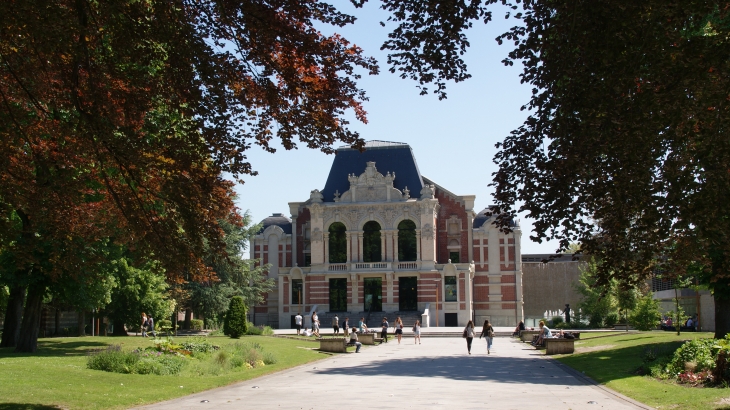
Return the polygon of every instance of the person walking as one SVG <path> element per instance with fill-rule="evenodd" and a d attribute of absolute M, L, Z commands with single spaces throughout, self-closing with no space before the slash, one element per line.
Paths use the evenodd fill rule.
<path fill-rule="evenodd" d="M 475 335 L 474 325 L 472 321 L 473 320 L 469 320 L 464 330 L 463 334 L 466 339 L 467 345 L 468 353 L 471 354 L 471 348 L 473 339 Z"/>
<path fill-rule="evenodd" d="M 401 318 L 397 317 L 395 325 L 395 332 L 399 345 L 401 341 L 403 333 L 403 323 Z"/>
<path fill-rule="evenodd" d="M 303 317 L 302 317 L 300 312 L 299 311 L 295 317 L 295 323 L 297 331 L 297 335 L 300 335 L 301 329 L 302 329 Z"/>
<path fill-rule="evenodd" d="M 339 318 L 337 314 L 336 314 L 332 321 L 333 331 L 333 337 L 337 336 L 339 333 Z"/>
<path fill-rule="evenodd" d="M 480 335 L 480 339 L 484 336 L 487 342 L 487 348 L 488 354 L 490 354 L 490 348 L 491 350 L 494 335 L 494 331 L 493 328 L 489 322 L 489 320 L 485 320 L 483 324 L 483 328 L 481 333 Z"/>
<path fill-rule="evenodd" d="M 146 313 L 142 312 L 141 334 L 142 337 L 148 337 L 146 332 L 147 326 L 147 317 Z"/>
<path fill-rule="evenodd" d="M 147 318 L 147 328 L 149 332 L 152 336 L 156 338 L 155 325 L 153 317 L 150 314 Z"/>
<path fill-rule="evenodd" d="M 357 328 L 353 327 L 352 330 L 350 337 L 350 343 L 355 345 L 356 347 L 356 353 L 359 353 L 360 349 L 362 345 L 358 340 L 357 333 Z"/>
<path fill-rule="evenodd" d="M 345 317 L 342 328 L 343 329 L 343 333 L 346 339 L 349 335 L 349 317 Z"/>
<path fill-rule="evenodd" d="M 386 317 L 384 317 L 381 326 L 382 326 L 381 337 L 386 343 L 388 342 L 387 337 L 387 332 L 389 325 Z"/>
<path fill-rule="evenodd" d="M 318 317 L 318 316 L 315 311 L 312 317 L 313 319 L 312 328 L 312 332 L 317 338 L 321 337 L 319 331 L 320 327 L 320 323 Z"/>
<path fill-rule="evenodd" d="M 420 329 L 421 331 L 420 321 L 418 320 L 417 319 L 413 327 L 414 339 L 414 344 L 421 344 Z"/>

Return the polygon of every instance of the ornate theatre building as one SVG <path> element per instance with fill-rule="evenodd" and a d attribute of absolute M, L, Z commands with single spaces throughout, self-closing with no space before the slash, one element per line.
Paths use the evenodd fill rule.
<path fill-rule="evenodd" d="M 522 280 L 519 226 L 515 225 L 512 233 L 504 234 L 491 224 L 488 208 L 478 213 L 474 209 L 475 195 L 456 195 L 420 174 L 411 147 L 402 143 L 371 141 L 366 144 L 364 153 L 348 147 L 338 149 L 324 188 L 312 190 L 307 201 L 289 203 L 291 218 L 280 213 L 264 219 L 262 229 L 252 241 L 251 256 L 270 266 L 267 274 L 277 282 L 277 290 L 266 295 L 265 303 L 253 307 L 253 322 L 279 328 L 293 327 L 293 317 L 300 311 L 306 318 L 316 309 L 323 327 L 330 326 L 329 315 L 349 316 L 355 323 L 360 316 L 369 317 L 372 324 L 379 323 L 384 315 L 392 321 L 396 315 L 402 316 L 407 327 L 416 319 L 422 320 L 424 326 L 464 326 L 470 318 L 479 326 L 486 318 L 498 326 L 513 326 L 523 318 Z"/>

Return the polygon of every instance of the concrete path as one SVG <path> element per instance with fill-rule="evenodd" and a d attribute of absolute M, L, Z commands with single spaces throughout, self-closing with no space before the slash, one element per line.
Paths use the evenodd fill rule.
<path fill-rule="evenodd" d="M 409 336 L 400 346 L 394 339 L 383 345 L 361 349 L 361 353 L 340 354 L 324 360 L 253 380 L 145 407 L 151 409 L 235 409 L 246 408 L 269 409 L 330 409 L 361 408 L 365 402 L 378 409 L 424 408 L 431 409 L 530 409 L 535 408 L 568 409 L 635 409 L 648 407 L 631 401 L 605 388 L 592 385 L 557 362 L 524 344 L 509 338 L 496 338 L 492 353 L 487 356 L 485 340 L 475 339 L 471 355 L 467 354 L 465 339 L 458 338 L 425 338 L 421 345 L 415 345 Z"/>

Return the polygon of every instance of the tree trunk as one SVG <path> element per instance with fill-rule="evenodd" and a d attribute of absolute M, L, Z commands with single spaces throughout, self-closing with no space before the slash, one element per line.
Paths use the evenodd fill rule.
<path fill-rule="evenodd" d="M 126 330 L 122 321 L 118 320 L 113 320 L 114 325 L 114 329 L 112 335 L 115 336 L 128 336 L 128 334 Z"/>
<path fill-rule="evenodd" d="M 85 329 L 86 322 L 85 313 L 83 310 L 81 310 L 77 312 L 77 320 L 78 336 L 83 337 L 81 336 L 86 336 Z"/>
<path fill-rule="evenodd" d="M 59 337 L 60 333 L 60 309 L 56 307 L 55 311 L 55 315 L 54 322 L 55 320 L 54 327 L 54 335 Z"/>
<path fill-rule="evenodd" d="M 715 305 L 715 338 L 718 339 L 724 338 L 730 331 L 730 298 L 718 298 L 716 293 L 714 297 Z"/>
<path fill-rule="evenodd" d="M 22 318 L 24 301 L 25 300 L 26 288 L 22 286 L 18 286 L 14 287 L 11 287 L 4 322 L 4 329 L 2 333 L 2 339 L 0 342 L 0 347 L 15 347 L 20 333 L 20 327 Z"/>
<path fill-rule="evenodd" d="M 42 306 L 43 298 L 46 291 L 46 284 L 34 284 L 29 287 L 27 299 L 20 330 L 20 334 L 16 346 L 15 352 L 22 353 L 33 353 L 37 351 L 37 345 Z"/>
<path fill-rule="evenodd" d="M 184 327 L 186 330 L 190 330 L 191 329 L 192 311 L 192 310 L 188 308 L 185 312 L 185 316 Z"/>

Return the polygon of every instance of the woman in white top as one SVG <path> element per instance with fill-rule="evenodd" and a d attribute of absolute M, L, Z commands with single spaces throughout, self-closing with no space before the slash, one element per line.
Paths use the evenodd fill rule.
<path fill-rule="evenodd" d="M 466 326 L 464 332 L 466 338 L 467 344 L 468 353 L 471 354 L 471 348 L 473 339 L 475 335 L 474 325 L 471 319 L 469 321 Z"/>
<path fill-rule="evenodd" d="M 400 317 L 397 317 L 394 328 L 395 328 L 395 332 L 397 337 L 398 343 L 399 345 L 400 343 L 402 338 L 403 330 L 403 323 Z"/>
<path fill-rule="evenodd" d="M 414 339 L 414 344 L 421 344 L 420 337 L 420 330 L 421 326 L 420 325 L 420 321 L 417 320 L 414 325 L 413 327 Z"/>

